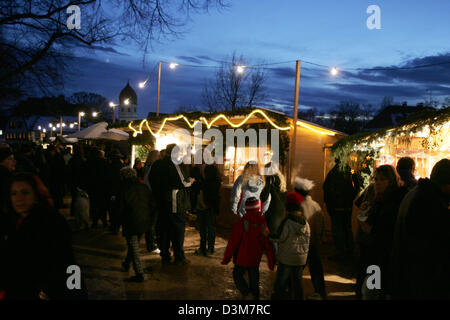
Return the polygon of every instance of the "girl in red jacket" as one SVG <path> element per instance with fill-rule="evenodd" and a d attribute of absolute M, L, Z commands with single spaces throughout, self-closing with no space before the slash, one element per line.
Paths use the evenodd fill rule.
<path fill-rule="evenodd" d="M 259 299 L 259 266 L 264 250 L 267 256 L 269 268 L 273 271 L 275 263 L 274 249 L 267 237 L 269 231 L 264 216 L 260 210 L 261 207 L 260 200 L 253 198 L 249 198 L 245 204 L 246 214 L 239 220 L 233 228 L 232 233 L 226 248 L 222 264 L 228 264 L 232 257 L 235 265 L 233 272 L 233 278 L 236 286 L 241 293 L 243 299 Z M 248 271 L 249 285 L 245 280 L 243 275 Z"/>

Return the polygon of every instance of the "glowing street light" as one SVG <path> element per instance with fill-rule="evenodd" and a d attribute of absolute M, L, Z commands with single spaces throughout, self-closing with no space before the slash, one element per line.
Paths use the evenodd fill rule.
<path fill-rule="evenodd" d="M 238 66 L 237 65 L 236 70 L 239 74 L 242 74 L 245 70 L 245 66 Z"/>
<path fill-rule="evenodd" d="M 179 64 L 171 62 L 169 65 L 170 70 L 171 69 L 175 69 L 178 65 Z"/>
<path fill-rule="evenodd" d="M 117 122 L 116 121 L 116 110 L 117 104 L 116 104 L 112 102 L 111 103 L 110 101 L 109 106 L 113 108 L 113 123 Z"/>
<path fill-rule="evenodd" d="M 129 105 L 130 101 L 129 103 L 129 99 L 125 99 L 124 101 L 125 105 Z"/>
<path fill-rule="evenodd" d="M 93 112 L 92 115 L 93 117 L 97 117 L 98 113 L 97 112 Z"/>
<path fill-rule="evenodd" d="M 139 88 L 141 88 L 141 89 L 145 87 L 147 82 L 147 80 L 143 81 L 139 83 Z"/>
<path fill-rule="evenodd" d="M 333 76 L 337 76 L 339 72 L 337 68 L 335 67 L 334 67 L 330 70 L 330 74 Z"/>
<path fill-rule="evenodd" d="M 38 130 L 41 130 L 42 129 L 41 126 L 38 126 Z"/>

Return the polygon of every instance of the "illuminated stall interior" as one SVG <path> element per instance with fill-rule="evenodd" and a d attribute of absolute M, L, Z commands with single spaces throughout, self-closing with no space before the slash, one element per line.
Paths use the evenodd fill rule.
<path fill-rule="evenodd" d="M 373 160 L 372 166 L 376 167 L 386 164 L 395 166 L 400 158 L 405 157 L 410 157 L 416 161 L 416 178 L 425 177 L 429 177 L 432 169 L 436 162 L 444 158 L 450 158 L 450 108 L 434 111 L 424 111 L 421 115 L 417 115 L 412 119 L 407 119 L 402 125 L 391 128 L 383 129 L 373 133 L 369 133 L 347 137 L 336 143 L 333 147 L 333 155 L 340 158 L 344 163 L 348 163 L 355 171 L 361 168 L 361 159 L 369 155 L 373 156 Z"/>

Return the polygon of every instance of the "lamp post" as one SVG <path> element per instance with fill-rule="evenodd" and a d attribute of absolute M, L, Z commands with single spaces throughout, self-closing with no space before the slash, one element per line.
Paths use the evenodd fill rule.
<path fill-rule="evenodd" d="M 116 110 L 117 104 L 114 104 L 112 101 L 111 103 L 110 101 L 109 106 L 113 108 L 113 123 L 117 122 L 116 121 Z"/>
<path fill-rule="evenodd" d="M 296 76 L 295 83 L 294 104 L 293 125 L 294 129 L 290 149 L 289 165 L 288 172 L 288 186 L 291 187 L 292 185 L 292 181 L 293 168 L 295 161 L 296 135 L 297 133 L 298 109 L 299 97 L 300 73 L 301 67 L 301 60 L 296 60 Z M 338 76 L 339 70 L 334 66 L 330 71 L 331 76 Z"/>
<path fill-rule="evenodd" d="M 78 112 L 78 131 L 80 131 L 81 121 L 81 117 L 85 115 L 85 113 L 83 112 Z"/>
<path fill-rule="evenodd" d="M 291 149 L 289 162 L 288 179 L 288 186 L 291 186 L 292 175 L 292 171 L 295 160 L 296 135 L 297 131 L 298 108 L 299 98 L 300 71 L 301 64 L 301 60 L 297 60 L 296 63 L 296 75 L 295 82 L 294 103 L 293 126 L 294 128 L 292 140 L 291 145 Z"/>
<path fill-rule="evenodd" d="M 159 107 L 160 93 L 160 89 L 161 71 L 161 61 L 159 61 L 158 64 L 158 79 L 157 96 L 157 107 L 156 116 L 159 116 Z"/>

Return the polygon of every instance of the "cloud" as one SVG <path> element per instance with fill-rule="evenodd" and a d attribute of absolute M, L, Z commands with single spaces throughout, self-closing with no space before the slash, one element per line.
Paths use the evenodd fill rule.
<path fill-rule="evenodd" d="M 185 56 L 176 56 L 176 59 L 185 61 L 190 63 L 201 64 L 202 64 L 203 61 L 202 60 L 195 57 Z"/>
<path fill-rule="evenodd" d="M 329 111 L 342 101 L 352 101 L 362 104 L 379 105 L 384 96 L 393 96 L 396 101 L 408 101 L 410 105 L 423 101 L 429 97 L 427 90 L 432 90 L 433 97 L 441 100 L 450 94 L 450 64 L 421 69 L 405 70 L 341 70 L 339 77 L 331 77 L 327 69 L 313 66 L 302 66 L 300 85 L 300 108 L 316 108 L 320 111 Z M 138 89 L 138 81 L 149 75 L 136 64 L 125 65 L 114 63 L 106 63 L 95 56 L 75 58 L 74 64 L 76 73 L 72 74 L 66 85 L 66 93 L 70 94 L 77 91 L 87 91 L 96 92 L 116 102 L 121 90 L 129 79 L 138 96 L 139 117 L 145 117 L 149 111 L 154 111 L 156 107 L 156 74 L 152 75 L 146 88 Z M 214 70 L 209 68 L 178 68 L 174 71 L 164 71 L 162 75 L 160 102 L 161 112 L 173 112 L 181 105 L 191 105 L 202 106 L 202 95 L 205 79 L 214 79 Z M 267 70 L 267 78 L 264 85 L 267 98 L 257 105 L 286 112 L 292 113 L 294 95 L 295 67 L 279 66 Z M 408 59 L 398 66 L 415 66 L 432 63 L 438 63 L 450 60 L 450 53 L 439 55 Z M 178 56 L 177 59 L 200 64 L 205 61 L 218 61 L 207 56 Z"/>

